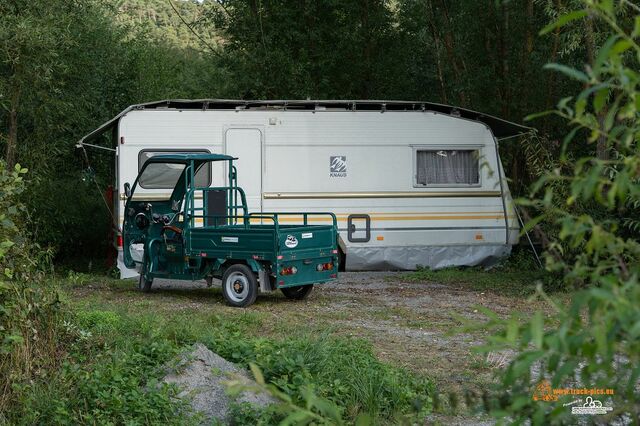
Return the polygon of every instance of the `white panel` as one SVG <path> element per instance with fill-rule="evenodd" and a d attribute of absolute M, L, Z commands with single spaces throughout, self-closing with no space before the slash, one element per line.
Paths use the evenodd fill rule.
<path fill-rule="evenodd" d="M 246 195 L 249 212 L 262 211 L 261 205 L 262 195 L 262 134 L 260 129 L 250 128 L 231 128 L 225 130 L 225 148 L 226 154 L 239 158 L 235 162 L 238 178 L 238 185 L 244 190 Z"/>
<path fill-rule="evenodd" d="M 249 200 L 251 210 L 260 210 L 258 184 L 266 192 L 303 192 L 448 191 L 444 188 L 415 188 L 413 184 L 415 171 L 413 153 L 416 146 L 453 147 L 469 146 L 480 147 L 482 159 L 481 186 L 474 188 L 452 188 L 453 191 L 499 191 L 496 154 L 493 136 L 484 124 L 432 112 L 408 111 L 334 111 L 232 110 L 183 111 L 169 109 L 130 111 L 119 123 L 119 135 L 124 137 L 125 143 L 119 146 L 119 190 L 127 182 L 133 182 L 137 173 L 137 161 L 139 150 L 147 148 L 204 148 L 214 153 L 224 153 L 224 134 L 232 128 L 233 152 L 226 151 L 241 158 L 237 165 L 240 185 L 253 196 Z M 388 246 L 450 244 L 471 245 L 504 242 L 505 235 L 502 203 L 500 198 L 460 198 L 358 199 L 315 199 L 263 200 L 263 211 L 330 211 L 339 215 L 339 227 L 345 230 L 347 214 L 369 214 L 372 218 L 371 241 L 361 245 L 374 246 Z M 347 169 L 345 177 L 331 177 L 329 158 L 333 156 L 345 156 Z M 226 174 L 222 167 L 213 166 L 213 186 L 224 185 Z M 507 196 L 509 222 L 517 228 L 511 197 Z M 510 231 L 512 242 L 517 238 L 517 231 Z M 261 148 L 259 139 L 260 133 L 257 129 L 263 129 Z M 264 156 L 260 167 L 261 150 Z M 262 176 L 257 174 L 262 167 Z"/>

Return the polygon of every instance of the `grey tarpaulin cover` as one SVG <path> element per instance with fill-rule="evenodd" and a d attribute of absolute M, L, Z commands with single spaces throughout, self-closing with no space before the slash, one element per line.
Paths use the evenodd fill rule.
<path fill-rule="evenodd" d="M 422 246 L 374 247 L 348 247 L 346 270 L 392 270 L 396 269 L 413 270 L 423 267 L 433 269 L 440 269 L 445 267 L 462 265 L 473 266 L 479 265 L 486 266 L 491 266 L 511 252 L 511 245 L 497 244 L 493 245 L 471 245 Z"/>

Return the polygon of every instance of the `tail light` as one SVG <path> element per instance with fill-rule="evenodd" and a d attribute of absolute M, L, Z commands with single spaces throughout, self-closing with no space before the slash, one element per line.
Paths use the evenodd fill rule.
<path fill-rule="evenodd" d="M 281 271 L 280 275 L 284 276 L 287 275 L 292 275 L 297 273 L 297 269 L 295 266 L 291 266 L 289 267 L 283 267 L 283 269 Z"/>
<path fill-rule="evenodd" d="M 318 264 L 316 268 L 318 272 L 329 270 L 332 270 L 334 266 L 333 263 L 324 263 L 322 264 Z"/>
<path fill-rule="evenodd" d="M 116 238 L 116 243 L 119 248 L 123 247 L 123 239 L 122 235 L 118 234 Z"/>

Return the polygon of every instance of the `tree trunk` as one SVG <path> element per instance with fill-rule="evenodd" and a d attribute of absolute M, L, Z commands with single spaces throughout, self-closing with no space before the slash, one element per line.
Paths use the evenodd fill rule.
<path fill-rule="evenodd" d="M 548 72 L 546 103 L 545 101 L 546 109 L 553 109 L 553 98 L 556 92 L 555 88 L 556 86 L 556 72 Z M 552 50 L 550 58 L 550 63 L 556 63 L 560 44 L 560 29 L 558 26 L 554 32 Z M 551 120 L 548 117 L 544 119 L 543 133 L 548 134 L 550 133 Z M 556 8 L 560 13 L 562 5 L 560 0 L 556 0 Z"/>
<path fill-rule="evenodd" d="M 5 153 L 5 159 L 8 168 L 13 168 L 16 162 L 16 151 L 18 135 L 18 118 L 17 111 L 20 94 L 20 89 L 15 86 L 12 92 L 9 113 L 9 120 L 8 135 Z"/>
<path fill-rule="evenodd" d="M 508 56 L 509 54 L 508 40 L 509 24 L 509 11 L 504 2 L 501 5 L 502 18 L 500 27 L 499 38 L 500 61 L 501 65 L 500 71 L 501 81 L 501 104 L 502 117 L 506 119 L 510 119 L 510 86 L 509 84 L 511 76 L 510 77 L 509 60 Z"/>
<path fill-rule="evenodd" d="M 587 59 L 589 64 L 593 64 L 595 57 L 596 45 L 593 26 L 593 17 L 589 16 L 585 21 L 586 31 L 585 33 L 586 37 Z M 601 160 L 609 160 L 609 153 L 608 149 L 607 138 L 604 134 L 598 137 L 596 144 L 596 157 Z M 598 126 L 602 130 L 604 126 L 604 123 L 607 112 L 607 108 L 603 108 L 597 115 Z"/>
<path fill-rule="evenodd" d="M 533 0 L 527 0 L 526 29 L 525 39 L 526 47 L 523 52 L 521 74 L 521 79 L 520 79 L 522 90 L 519 101 L 524 106 L 523 112 L 526 108 L 529 104 L 529 98 L 531 95 L 531 84 L 529 84 L 531 75 L 530 68 L 531 57 L 533 50 L 534 16 L 533 9 Z M 511 166 L 511 177 L 514 183 L 514 190 L 517 194 L 520 189 L 526 186 L 525 179 L 527 169 L 527 165 L 523 150 L 520 146 L 514 150 L 513 160 Z"/>
<path fill-rule="evenodd" d="M 359 93 L 361 99 L 367 99 L 370 97 L 372 82 L 372 60 L 371 60 L 373 48 L 373 36 L 371 33 L 370 10 L 370 0 L 363 0 L 360 4 L 360 21 L 364 43 L 363 52 L 364 66 L 362 82 L 360 84 Z"/>
<path fill-rule="evenodd" d="M 533 0 L 527 0 L 526 28 L 525 39 L 526 47 L 523 51 L 521 79 L 522 89 L 522 95 L 520 101 L 523 102 L 525 108 L 522 110 L 527 110 L 526 106 L 529 105 L 529 97 L 531 94 L 531 84 L 526 84 L 530 82 L 531 70 L 531 57 L 534 45 L 534 17 Z"/>
<path fill-rule="evenodd" d="M 441 102 L 448 105 L 448 100 L 447 93 L 445 87 L 441 59 L 441 54 L 440 50 L 441 42 L 439 38 L 435 38 L 435 43 L 437 72 L 441 95 Z"/>
<path fill-rule="evenodd" d="M 466 68 L 465 60 L 459 60 L 456 51 L 451 22 L 446 1 L 445 0 L 441 0 L 441 6 L 444 19 L 444 44 L 449 60 L 453 69 L 456 82 L 459 87 L 463 87 L 465 83 L 463 80 L 463 72 Z M 464 89 L 459 89 L 459 95 L 461 106 L 466 107 L 468 102 Z"/>
<path fill-rule="evenodd" d="M 440 101 L 445 104 L 448 104 L 448 100 L 447 93 L 445 88 L 442 65 L 441 52 L 442 40 L 435 21 L 435 17 L 431 6 L 427 6 L 428 8 L 428 12 L 427 20 L 432 37 L 434 41 L 435 47 L 435 54 L 437 70 L 438 81 L 440 87 L 441 97 Z"/>

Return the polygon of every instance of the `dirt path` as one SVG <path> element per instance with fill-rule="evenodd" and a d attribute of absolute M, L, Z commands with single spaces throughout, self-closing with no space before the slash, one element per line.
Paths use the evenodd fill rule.
<path fill-rule="evenodd" d="M 451 334 L 454 329 L 462 325 L 460 319 L 482 321 L 483 317 L 477 306 L 483 306 L 505 316 L 514 310 L 526 312 L 538 307 L 521 297 L 504 296 L 491 292 L 479 292 L 460 285 L 444 285 L 432 282 L 414 283 L 403 279 L 406 273 L 392 272 L 345 272 L 337 282 L 317 286 L 307 301 L 295 303 L 284 298 L 279 292 L 261 296 L 248 311 L 275 317 L 277 321 L 266 325 L 263 332 L 269 335 L 278 335 L 286 333 L 287 326 L 294 328 L 304 327 L 311 330 L 331 328 L 333 332 L 343 335 L 365 338 L 371 342 L 380 358 L 434 378 L 442 390 L 481 389 L 491 378 L 492 369 L 504 366 L 500 358 L 487 360 L 486 356 L 474 353 L 471 349 L 483 342 L 484 332 Z M 171 309 L 191 308 L 204 305 L 218 309 L 239 311 L 225 306 L 220 291 L 214 283 L 214 289 L 207 289 L 203 282 L 190 283 L 178 281 L 158 280 L 150 297 L 159 298 Z M 139 297 L 133 292 L 132 297 Z"/>

